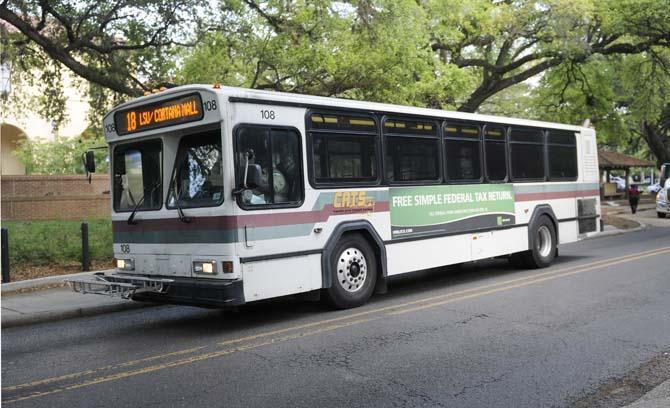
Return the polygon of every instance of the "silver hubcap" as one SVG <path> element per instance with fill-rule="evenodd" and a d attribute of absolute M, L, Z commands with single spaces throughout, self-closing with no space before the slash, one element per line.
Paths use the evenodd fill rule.
<path fill-rule="evenodd" d="M 362 288 L 366 280 L 368 273 L 367 263 L 364 255 L 359 249 L 351 247 L 344 250 L 339 256 L 337 264 L 337 274 L 338 282 L 347 292 L 356 292 Z"/>
<path fill-rule="evenodd" d="M 552 240 L 550 231 L 548 227 L 544 225 L 539 227 L 537 234 L 537 247 L 539 255 L 544 258 L 548 257 L 550 255 L 552 248 Z"/>

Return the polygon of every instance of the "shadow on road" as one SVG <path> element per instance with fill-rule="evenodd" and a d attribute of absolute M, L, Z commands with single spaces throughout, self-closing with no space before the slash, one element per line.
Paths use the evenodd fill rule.
<path fill-rule="evenodd" d="M 178 331 L 185 335 L 210 334 L 224 334 L 241 330 L 252 330 L 270 325 L 286 323 L 306 319 L 339 317 L 353 312 L 333 310 L 319 302 L 306 300 L 300 296 L 290 296 L 271 300 L 255 302 L 233 310 L 204 309 L 189 307 L 179 307 L 190 312 L 141 323 L 143 333 L 148 334 L 155 330 L 157 334 L 162 335 L 164 330 Z M 547 269 L 535 270 L 523 270 L 512 267 L 505 258 L 487 260 L 419 271 L 389 278 L 389 292 L 383 295 L 374 295 L 368 304 L 356 310 L 363 311 L 367 309 L 401 302 L 419 297 L 429 296 L 429 293 L 441 292 L 457 285 L 467 285 L 502 277 L 509 279 L 519 276 L 547 271 Z M 587 256 L 560 256 L 554 263 L 554 269 L 563 265 L 591 258 Z M 150 309 L 144 313 L 151 313 Z"/>

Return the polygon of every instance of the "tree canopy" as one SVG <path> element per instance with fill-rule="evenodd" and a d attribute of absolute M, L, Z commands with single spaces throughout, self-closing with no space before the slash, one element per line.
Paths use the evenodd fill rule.
<path fill-rule="evenodd" d="M 670 114 L 664 91 L 649 86 L 667 80 L 667 50 L 670 43 L 670 0 L 351 0 L 215 0 L 205 3 L 188 0 L 118 0 L 103 3 L 86 0 L 4 0 L 0 5 L 0 17 L 14 34 L 2 36 L 12 56 L 28 71 L 35 66 L 54 74 L 65 67 L 91 83 L 92 102 L 100 106 L 112 98 L 132 97 L 159 85 L 203 82 L 441 108 L 472 112 L 479 110 L 579 123 L 588 117 L 608 132 L 607 143 L 614 144 L 628 139 L 634 127 L 660 160 L 663 149 L 651 147 L 659 140 L 667 146 L 667 133 L 662 116 Z M 43 105 L 57 111 L 57 102 Z M 645 138 L 654 132 L 665 136 Z"/>

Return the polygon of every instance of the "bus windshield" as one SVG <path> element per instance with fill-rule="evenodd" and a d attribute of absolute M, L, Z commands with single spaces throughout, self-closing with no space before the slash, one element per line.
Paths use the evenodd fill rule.
<path fill-rule="evenodd" d="M 177 208 L 177 199 L 179 207 L 186 208 L 216 206 L 223 202 L 222 150 L 220 131 L 211 131 L 213 132 L 202 133 L 186 136 L 181 139 L 168 191 L 168 208 Z"/>
<path fill-rule="evenodd" d="M 151 140 L 142 142 L 119 145 L 114 149 L 113 166 L 113 182 L 114 186 L 113 197 L 114 210 L 118 212 L 131 211 L 137 206 L 137 211 L 161 209 L 162 201 L 162 190 L 161 186 L 162 174 L 162 145 L 160 140 Z"/>

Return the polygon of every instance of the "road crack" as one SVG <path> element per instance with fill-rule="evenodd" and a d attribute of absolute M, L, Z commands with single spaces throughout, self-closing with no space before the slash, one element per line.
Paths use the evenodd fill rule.
<path fill-rule="evenodd" d="M 458 398 L 464 395 L 470 391 L 486 387 L 488 385 L 496 383 L 504 380 L 508 373 L 503 373 L 501 375 L 484 380 L 477 383 L 473 385 L 465 386 L 458 392 L 452 395 L 454 398 Z"/>

